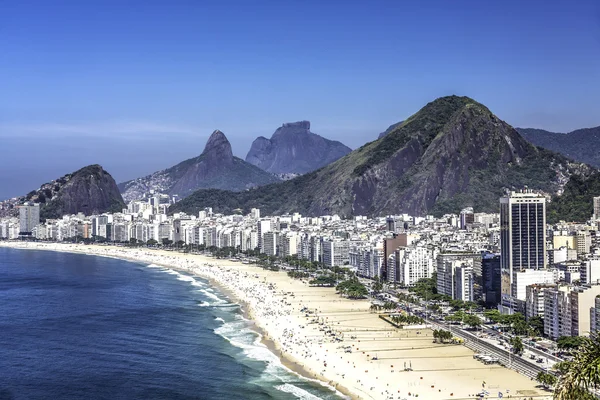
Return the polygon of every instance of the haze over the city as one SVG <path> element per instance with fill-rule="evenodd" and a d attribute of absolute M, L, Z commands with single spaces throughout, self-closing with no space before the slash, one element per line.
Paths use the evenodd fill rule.
<path fill-rule="evenodd" d="M 210 2 L 124 2 L 29 1 L 0 4 L 0 86 L 0 139 L 3 151 L 0 160 L 0 199 L 24 194 L 43 183 L 89 164 L 100 163 L 120 182 L 141 176 L 199 154 L 213 129 L 225 131 L 237 156 L 244 158 L 252 141 L 259 135 L 268 137 L 284 122 L 311 120 L 311 131 L 355 148 L 377 137 L 389 125 L 406 118 L 432 99 L 449 94 L 467 95 L 481 102 L 513 126 L 541 128 L 561 132 L 599 124 L 596 94 L 600 88 L 600 6 L 594 1 L 509 1 L 499 2 L 457 1 L 400 2 L 394 1 L 270 2 L 259 8 L 247 1 Z"/>

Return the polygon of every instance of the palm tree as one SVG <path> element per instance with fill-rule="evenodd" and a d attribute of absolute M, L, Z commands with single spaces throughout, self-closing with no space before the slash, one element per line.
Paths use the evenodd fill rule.
<path fill-rule="evenodd" d="M 554 400 L 579 400 L 596 399 L 592 392 L 600 389 L 600 338 L 598 333 L 592 333 L 589 338 L 583 337 L 581 343 L 572 361 L 566 361 L 558 364 L 554 367 L 559 373 L 559 378 L 555 389 L 554 396 Z"/>

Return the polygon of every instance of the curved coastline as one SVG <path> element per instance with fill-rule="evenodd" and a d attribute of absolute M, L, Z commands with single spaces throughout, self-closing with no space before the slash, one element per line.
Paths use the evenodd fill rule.
<path fill-rule="evenodd" d="M 368 311 L 370 303 L 365 300 L 361 301 L 342 299 L 330 288 L 313 288 L 302 282 L 288 278 L 286 274 L 265 270 L 244 264 L 197 255 L 158 250 L 117 247 L 51 243 L 13 242 L 0 242 L 0 246 L 24 249 L 58 251 L 118 258 L 133 262 L 153 264 L 190 273 L 207 280 L 235 301 L 241 304 L 246 318 L 252 321 L 266 347 L 279 358 L 285 367 L 307 379 L 321 382 L 352 399 L 404 399 L 418 394 L 421 399 L 474 399 L 483 379 L 491 392 L 506 390 L 513 395 L 537 399 L 549 399 L 551 394 L 536 389 L 535 383 L 513 371 L 500 367 L 485 367 L 472 358 L 472 352 L 463 346 L 432 346 L 430 332 L 410 332 L 394 329 Z M 342 343 L 331 340 L 328 330 L 338 332 L 343 338 Z M 415 371 L 407 372 L 401 368 L 402 361 L 406 365 L 407 359 Z M 316 315 L 326 329 L 319 329 L 319 324 L 313 324 Z M 303 312 L 306 308 L 312 310 L 311 315 Z M 350 354 L 344 350 L 349 347 L 353 348 Z"/>
<path fill-rule="evenodd" d="M 281 346 L 274 338 L 270 336 L 268 331 L 254 314 L 253 304 L 238 293 L 223 281 L 218 279 L 215 275 L 207 274 L 206 271 L 185 267 L 176 262 L 165 262 L 169 260 L 146 259 L 140 255 L 139 249 L 131 249 L 114 246 L 104 246 L 33 242 L 22 242 L 16 241 L 6 242 L 0 241 L 0 247 L 6 247 L 16 249 L 62 252 L 120 259 L 130 262 L 147 265 L 151 264 L 192 274 L 206 280 L 220 291 L 227 297 L 240 304 L 243 317 L 252 324 L 253 328 L 260 337 L 260 342 L 273 354 L 280 359 L 282 365 L 292 373 L 310 381 L 317 382 L 338 393 L 341 398 L 345 397 L 351 399 L 362 399 L 355 395 L 343 386 L 333 381 L 329 381 L 311 369 L 298 362 L 294 357 L 283 351 Z M 212 258 L 200 255 L 187 255 L 192 257 L 199 258 L 198 262 L 208 264 L 224 260 L 216 260 Z M 160 250 L 159 258 L 176 256 L 172 261 L 176 260 L 177 256 L 185 254 Z M 145 249 L 144 253 L 155 253 L 155 250 Z"/>

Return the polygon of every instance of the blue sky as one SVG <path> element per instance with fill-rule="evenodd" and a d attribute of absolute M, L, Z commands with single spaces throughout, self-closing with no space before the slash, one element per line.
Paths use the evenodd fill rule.
<path fill-rule="evenodd" d="M 451 94 L 467 95 L 487 105 L 494 113 L 514 126 L 537 127 L 557 131 L 600 125 L 597 96 L 600 90 L 600 3 L 596 1 L 449 1 L 309 1 L 183 1 L 33 1 L 0 2 L 0 168 L 0 198 L 23 194 L 51 179 L 90 163 L 100 163 L 119 181 L 141 176 L 199 154 L 212 130 L 221 129 L 230 139 L 235 154 L 243 158 L 255 136 L 269 136 L 284 122 L 308 119 L 312 124 L 312 131 L 355 148 L 372 139 L 389 125 L 407 117 L 435 98 Z"/>

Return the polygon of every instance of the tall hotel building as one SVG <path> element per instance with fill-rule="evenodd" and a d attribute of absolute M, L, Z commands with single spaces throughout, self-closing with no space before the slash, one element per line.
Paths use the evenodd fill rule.
<path fill-rule="evenodd" d="M 524 307 L 526 286 L 537 283 L 546 283 L 551 278 L 546 268 L 546 200 L 543 196 L 526 189 L 518 192 L 512 192 L 508 195 L 500 199 L 500 220 L 501 230 L 500 234 L 501 250 L 501 290 L 502 294 L 501 303 L 505 312 L 521 311 Z"/>

